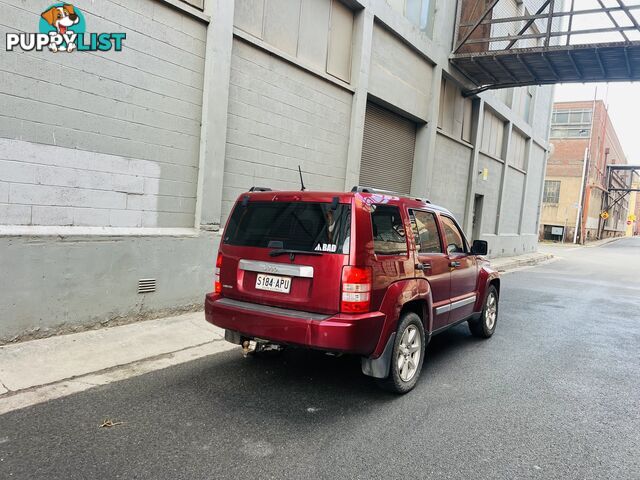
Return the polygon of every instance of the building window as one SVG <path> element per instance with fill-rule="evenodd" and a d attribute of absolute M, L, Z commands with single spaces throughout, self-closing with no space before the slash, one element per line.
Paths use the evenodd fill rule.
<path fill-rule="evenodd" d="M 505 122 L 496 115 L 487 109 L 485 111 L 481 149 L 484 153 L 497 158 L 503 158 L 503 145 L 505 126 Z"/>
<path fill-rule="evenodd" d="M 518 132 L 514 129 L 512 133 L 510 153 L 509 163 L 514 167 L 520 170 L 525 170 L 526 168 L 527 145 L 528 139 L 523 135 Z"/>
<path fill-rule="evenodd" d="M 591 125 L 592 110 L 586 110 L 582 109 L 580 110 L 554 110 L 552 118 L 552 124 L 580 124 Z"/>
<path fill-rule="evenodd" d="M 552 127 L 550 136 L 553 138 L 589 138 L 589 128 L 576 128 L 556 127 Z"/>
<path fill-rule="evenodd" d="M 552 119 L 551 138 L 585 138 L 589 137 L 592 119 L 592 111 L 583 109 L 563 110 L 557 110 L 553 111 Z"/>
<path fill-rule="evenodd" d="M 352 11 L 338 0 L 332 0 L 331 5 L 331 17 L 329 29 L 329 37 L 327 67 L 327 73 L 348 82 L 350 81 L 351 69 L 351 48 L 353 33 L 354 16 Z"/>
<path fill-rule="evenodd" d="M 543 199 L 543 203 L 551 203 L 555 204 L 559 203 L 560 187 L 561 182 L 557 181 L 545 180 L 544 187 Z"/>
<path fill-rule="evenodd" d="M 234 15 L 234 26 L 258 38 L 306 64 L 340 79 L 350 83 L 353 27 L 354 16 L 352 10 L 338 0 L 236 0 Z"/>
<path fill-rule="evenodd" d="M 443 78 L 441 84 L 441 89 L 439 110 L 438 127 L 441 130 L 454 137 L 470 143 L 471 139 L 472 115 L 472 99 L 463 97 L 460 88 L 451 81 Z"/>
<path fill-rule="evenodd" d="M 525 122 L 530 123 L 531 107 L 533 101 L 534 87 L 523 87 L 516 89 L 512 89 L 513 91 L 511 106 L 515 113 L 521 117 Z"/>
<path fill-rule="evenodd" d="M 418 27 L 422 31 L 427 33 L 430 29 L 432 14 L 431 10 L 434 2 L 431 0 L 387 0 L 387 2 L 392 8 L 400 13 L 408 19 L 413 24 Z"/>

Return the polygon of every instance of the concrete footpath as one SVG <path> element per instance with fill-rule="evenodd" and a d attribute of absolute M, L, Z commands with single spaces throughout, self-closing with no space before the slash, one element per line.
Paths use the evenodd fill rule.
<path fill-rule="evenodd" d="M 533 253 L 510 257 L 505 257 L 493 259 L 491 261 L 492 267 L 500 272 L 506 272 L 528 266 L 532 266 L 553 259 L 553 254 L 544 252 L 536 252 Z"/>
<path fill-rule="evenodd" d="M 224 331 L 205 322 L 203 311 L 177 316 L 145 321 L 133 324 L 118 326 L 0 346 L 0 414 L 82 391 L 97 386 L 139 375 L 231 349 L 237 349 L 240 356 L 241 348 L 224 341 Z M 500 271 L 506 271 L 546 261 L 553 256 L 547 253 L 537 253 L 492 260 L 492 265 Z"/>
<path fill-rule="evenodd" d="M 615 237 L 599 240 L 591 241 L 583 245 L 579 244 L 569 243 L 551 242 L 547 242 L 547 241 L 539 243 L 539 248 L 541 253 L 546 253 L 554 249 L 573 250 L 584 248 L 591 248 L 598 247 L 614 242 L 624 239 L 629 237 Z"/>
<path fill-rule="evenodd" d="M 0 414 L 82 391 L 97 386 L 139 375 L 231 349 L 237 347 L 224 341 L 224 331 L 205 322 L 203 311 L 178 316 L 140 322 L 135 324 L 107 328 L 0 346 Z"/>

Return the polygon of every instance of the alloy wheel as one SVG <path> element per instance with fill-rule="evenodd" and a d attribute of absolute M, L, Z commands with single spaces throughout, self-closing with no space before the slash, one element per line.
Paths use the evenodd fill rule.
<path fill-rule="evenodd" d="M 496 296 L 494 292 L 490 292 L 487 301 L 485 311 L 485 325 L 490 332 L 494 327 L 496 322 L 497 316 L 497 300 Z"/>
<path fill-rule="evenodd" d="M 416 374 L 420 362 L 421 350 L 421 337 L 417 327 L 414 325 L 409 325 L 402 334 L 398 351 L 397 360 L 396 359 L 398 373 L 402 381 L 409 382 Z"/>

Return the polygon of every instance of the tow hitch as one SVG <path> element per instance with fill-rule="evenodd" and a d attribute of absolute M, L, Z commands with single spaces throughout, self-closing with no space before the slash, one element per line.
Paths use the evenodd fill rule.
<path fill-rule="evenodd" d="M 264 353 L 268 354 L 275 353 L 279 353 L 284 350 L 284 346 L 267 341 L 265 340 L 258 339 L 254 340 L 246 340 L 242 343 L 243 351 L 243 356 L 246 357 L 251 354 L 260 354 Z"/>

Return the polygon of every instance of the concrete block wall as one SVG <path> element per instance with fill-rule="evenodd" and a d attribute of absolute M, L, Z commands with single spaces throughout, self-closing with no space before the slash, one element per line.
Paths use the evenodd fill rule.
<path fill-rule="evenodd" d="M 502 213 L 501 233 L 514 234 L 518 233 L 522 202 L 522 198 L 524 190 L 526 178 L 525 174 L 513 168 L 509 167 L 508 169 L 506 183 L 506 200 L 503 206 Z"/>
<path fill-rule="evenodd" d="M 431 65 L 384 26 L 376 24 L 373 31 L 371 63 L 371 74 L 368 87 L 371 94 L 383 100 L 407 113 L 424 120 L 428 117 L 429 98 L 433 69 Z"/>
<path fill-rule="evenodd" d="M 536 136 L 548 138 L 551 118 L 551 107 L 554 95 L 554 86 L 541 86 L 536 88 L 535 101 L 537 108 L 534 109 L 532 123 L 533 130 Z"/>
<path fill-rule="evenodd" d="M 429 198 L 433 203 L 443 205 L 453 213 L 460 224 L 465 214 L 467 179 L 469 172 L 469 164 L 472 152 L 471 148 L 442 134 L 437 134 L 434 161 L 434 168 L 437 173 L 438 180 L 433 183 Z"/>
<path fill-rule="evenodd" d="M 0 197 L 0 224 L 118 227 L 191 227 L 194 223 L 200 132 L 206 25 L 187 17 L 163 2 L 144 0 L 132 2 L 106 0 L 82 5 L 89 32 L 128 32 L 122 52 L 103 52 L 98 54 L 0 51 L 0 188 L 9 194 Z M 41 10 L 37 2 L 2 0 L 1 4 L 12 27 L 0 26 L 1 37 L 10 31 L 36 31 Z"/>
<path fill-rule="evenodd" d="M 231 70 L 223 200 L 223 215 L 228 213 L 238 195 L 255 185 L 280 189 L 300 189 L 298 165 L 302 168 L 306 187 L 318 190 L 340 190 L 344 187 L 352 96 L 351 92 L 329 81 L 312 74 L 240 39 L 236 39 L 233 46 Z"/>
<path fill-rule="evenodd" d="M 527 170 L 527 179 L 528 183 L 527 190 L 524 202 L 522 222 L 522 233 L 528 235 L 537 235 L 537 222 L 540 217 L 540 201 L 542 193 L 543 183 L 539 180 L 544 178 L 544 171 L 546 151 L 541 147 L 535 144 L 531 144 L 531 155 Z"/>
<path fill-rule="evenodd" d="M 484 196 L 483 204 L 482 227 L 481 231 L 485 234 L 495 234 L 497 219 L 499 201 L 501 176 L 504 168 L 504 163 L 496 160 L 484 154 L 480 154 L 479 159 L 479 172 L 488 168 L 488 175 L 486 180 L 482 179 L 478 180 L 476 189 L 477 193 Z"/>
<path fill-rule="evenodd" d="M 7 194 L 0 197 L 5 217 L 0 216 L 1 223 L 11 225 L 129 227 L 192 226 L 194 221 L 195 194 L 194 187 L 196 179 L 191 172 L 169 171 L 174 177 L 182 175 L 182 181 L 166 179 L 167 169 L 157 162 L 18 140 L 0 138 L 0 182 Z"/>
<path fill-rule="evenodd" d="M 71 331 L 80 327 L 94 326 L 124 319 L 144 319 L 160 314 L 170 314 L 201 307 L 205 292 L 212 290 L 216 251 L 219 239 L 218 234 L 204 232 L 187 236 L 104 236 L 97 238 L 84 235 L 53 237 L 0 237 L 0 271 L 2 316 L 0 320 L 0 344 L 27 335 L 38 337 L 61 331 Z M 138 279 L 157 279 L 156 293 L 137 294 Z"/>

